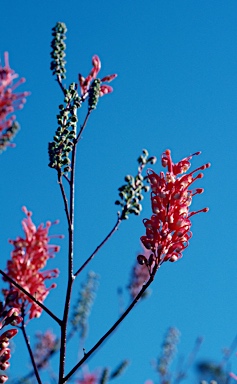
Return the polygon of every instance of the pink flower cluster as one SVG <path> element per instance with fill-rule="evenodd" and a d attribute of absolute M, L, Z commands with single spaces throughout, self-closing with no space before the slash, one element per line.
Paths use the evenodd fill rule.
<path fill-rule="evenodd" d="M 190 230 L 191 226 L 190 217 L 200 212 L 208 212 L 208 207 L 195 212 L 190 212 L 189 207 L 192 201 L 192 197 L 197 194 L 201 194 L 204 190 L 200 188 L 192 190 L 190 188 L 194 181 L 203 177 L 203 173 L 194 174 L 199 171 L 210 167 L 209 163 L 202 166 L 187 174 L 185 174 L 191 165 L 189 160 L 195 155 L 199 155 L 200 151 L 188 157 L 187 157 L 175 164 L 172 162 L 171 153 L 168 149 L 162 154 L 162 166 L 167 168 L 166 175 L 162 172 L 158 175 L 152 170 L 148 170 L 148 178 L 152 189 L 151 198 L 152 208 L 153 214 L 150 219 L 143 220 L 146 230 L 146 235 L 140 238 L 145 248 L 150 251 L 150 256 L 149 260 L 143 256 L 139 255 L 138 260 L 141 264 L 145 264 L 151 266 L 155 259 L 159 264 L 168 260 L 173 262 L 181 258 L 183 250 L 188 246 L 188 242 L 192 235 Z"/>
<path fill-rule="evenodd" d="M 101 62 L 98 56 L 94 55 L 92 58 L 92 63 L 93 67 L 90 72 L 88 76 L 85 78 L 80 74 L 79 75 L 79 82 L 82 96 L 86 97 L 88 93 L 92 80 L 96 79 L 97 76 L 101 68 Z M 110 93 L 114 90 L 112 87 L 106 84 L 102 84 L 100 87 L 100 96 Z M 115 78 L 117 77 L 117 73 L 112 75 L 108 75 L 104 77 L 101 79 L 101 83 L 106 82 L 110 82 Z"/>
<path fill-rule="evenodd" d="M 5 65 L 3 67 L 0 63 L 0 132 L 1 132 L 10 127 L 15 119 L 15 115 L 7 116 L 12 113 L 16 110 L 23 108 L 25 101 L 26 103 L 26 98 L 29 94 L 29 92 L 15 93 L 14 94 L 14 90 L 21 84 L 25 82 L 25 78 L 21 78 L 13 85 L 13 81 L 20 76 L 14 72 L 14 70 L 10 68 L 9 63 L 8 53 L 6 51 L 4 57 L 5 61 Z"/>
<path fill-rule="evenodd" d="M 57 277 L 59 272 L 57 269 L 42 271 L 46 264 L 48 259 L 54 257 L 55 253 L 59 251 L 59 246 L 49 245 L 50 237 L 48 233 L 51 226 L 51 222 L 47 222 L 45 228 L 42 223 L 37 229 L 31 219 L 32 213 L 27 210 L 24 206 L 23 210 L 27 217 L 22 222 L 25 238 L 17 237 L 17 239 L 8 241 L 15 247 L 11 254 L 11 259 L 7 263 L 7 267 L 6 274 L 10 277 L 39 301 L 42 303 L 45 299 L 51 289 L 56 287 L 56 284 L 52 284 L 50 288 L 46 288 L 45 283 L 46 280 Z M 34 301 L 30 299 L 23 293 L 15 288 L 13 284 L 10 284 L 10 288 L 4 291 L 5 295 L 6 296 L 17 291 L 17 295 L 14 296 L 12 304 L 18 308 L 22 308 L 23 304 L 25 309 L 29 312 L 29 318 L 39 317 L 42 311 L 42 310 Z"/>
<path fill-rule="evenodd" d="M 9 360 L 11 356 L 9 345 L 10 340 L 17 334 L 18 330 L 13 328 L 6 331 L 2 334 L 0 336 L 0 370 L 5 371 L 10 365 Z M 21 316 L 19 316 L 19 310 L 16 308 L 12 308 L 7 310 L 6 308 L 8 304 L 8 302 L 6 299 L 6 304 L 0 303 L 1 305 L 1 309 L 0 318 L 1 316 L 0 325 L 0 329 L 10 324 L 14 326 L 19 324 L 23 321 L 22 320 Z M 8 379 L 9 378 L 5 375 L 0 374 L 0 383 L 5 383 Z"/>

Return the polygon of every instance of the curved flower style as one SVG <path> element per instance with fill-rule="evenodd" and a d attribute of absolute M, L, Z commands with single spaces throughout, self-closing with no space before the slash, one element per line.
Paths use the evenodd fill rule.
<path fill-rule="evenodd" d="M 146 235 L 141 237 L 141 241 L 146 249 L 150 250 L 150 257 L 148 258 L 142 255 L 137 256 L 139 264 L 146 264 L 149 268 L 155 262 L 159 265 L 168 260 L 172 262 L 176 261 L 182 257 L 183 250 L 188 246 L 188 242 L 192 235 L 190 230 L 191 226 L 190 217 L 200 212 L 208 212 L 208 207 L 195 212 L 190 212 L 189 207 L 192 201 L 192 197 L 203 192 L 202 188 L 191 190 L 189 188 L 194 181 L 203 177 L 203 173 L 198 173 L 197 176 L 193 176 L 196 172 L 210 167 L 210 163 L 204 165 L 187 174 L 181 175 L 188 170 L 191 164 L 189 160 L 195 155 L 200 155 L 199 151 L 175 164 L 172 162 L 170 150 L 166 150 L 162 156 L 162 165 L 168 169 L 165 175 L 162 171 L 159 176 L 153 170 L 148 170 L 148 178 L 152 189 L 151 198 L 152 208 L 153 214 L 150 219 L 143 220 L 146 230 Z"/>
<path fill-rule="evenodd" d="M 15 115 L 7 116 L 11 114 L 16 110 L 22 109 L 26 100 L 26 96 L 28 96 L 30 92 L 14 93 L 14 90 L 21 84 L 26 81 L 24 78 L 20 78 L 14 85 L 13 81 L 20 76 L 14 72 L 14 70 L 10 68 L 9 63 L 8 52 L 4 53 L 5 66 L 0 66 L 0 150 L 4 149 L 6 146 L 10 146 L 9 142 L 12 138 L 16 132 L 17 128 L 16 123 L 14 125 Z"/>
<path fill-rule="evenodd" d="M 7 267 L 6 274 L 10 277 L 25 289 L 39 301 L 42 303 L 45 299 L 51 289 L 56 287 L 56 284 L 52 284 L 49 288 L 46 288 L 45 283 L 46 279 L 51 279 L 57 277 L 59 272 L 57 269 L 41 271 L 45 266 L 48 259 L 54 257 L 54 254 L 60 250 L 59 246 L 49 245 L 50 237 L 48 234 L 49 229 L 52 225 L 51 222 L 47 222 L 45 228 L 42 223 L 37 229 L 31 219 L 32 213 L 27 210 L 24 206 L 23 210 L 27 217 L 22 221 L 23 229 L 25 234 L 24 238 L 19 237 L 15 240 L 8 240 L 15 247 L 11 254 L 11 259 L 7 263 Z M 6 296 L 17 291 L 17 295 L 13 295 L 13 299 L 11 304 L 19 308 L 25 307 L 29 313 L 29 318 L 39 317 L 42 311 L 40 307 L 23 293 L 10 284 L 10 289 L 4 291 L 5 296 Z"/>
<path fill-rule="evenodd" d="M 85 78 L 80 74 L 78 75 L 80 87 L 81 89 L 81 95 L 85 98 L 88 94 L 89 89 L 92 81 L 97 78 L 97 76 L 101 68 L 101 62 L 98 56 L 94 55 L 92 58 L 92 63 L 93 67 L 90 72 L 88 76 Z M 110 86 L 105 84 L 101 84 L 103 85 L 100 85 L 100 89 L 99 96 L 102 96 L 106 94 L 111 93 L 114 89 Z M 104 77 L 100 80 L 102 82 L 100 83 L 106 82 L 110 82 L 115 78 L 117 77 L 117 73 L 112 75 L 108 75 Z"/>

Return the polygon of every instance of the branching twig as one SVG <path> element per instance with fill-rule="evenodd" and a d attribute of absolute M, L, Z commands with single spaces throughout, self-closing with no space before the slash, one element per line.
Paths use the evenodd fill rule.
<path fill-rule="evenodd" d="M 120 226 L 122 219 L 121 221 L 121 216 L 119 216 L 113 228 L 112 229 L 102 242 L 98 245 L 94 251 L 84 263 L 77 271 L 75 274 L 75 278 L 78 274 L 82 273 L 81 272 L 86 266 L 94 257 L 96 254 L 101 248 L 109 239 L 114 233 L 114 232 L 118 230 L 119 224 Z"/>
<path fill-rule="evenodd" d="M 51 317 L 60 325 L 61 325 L 62 321 L 43 304 L 40 302 L 32 295 L 22 287 L 4 272 L 0 269 L 0 274 L 7 280 L 11 283 L 22 292 L 29 298 L 45 311 Z"/>
<path fill-rule="evenodd" d="M 103 343 L 113 332 L 118 326 L 126 317 L 137 303 L 144 293 L 153 281 L 156 273 L 160 265 L 157 257 L 156 262 L 150 277 L 148 281 L 144 284 L 142 288 L 135 298 L 126 310 L 114 324 L 101 338 L 91 349 L 89 352 L 85 353 L 84 357 L 77 363 L 74 367 L 65 377 L 63 381 L 63 383 L 67 382 L 67 381 L 77 370 Z"/>
<path fill-rule="evenodd" d="M 83 124 L 77 137 L 74 142 L 74 145 L 72 150 L 71 167 L 71 176 L 69 182 L 70 187 L 69 210 L 67 200 L 65 193 L 62 183 L 59 176 L 59 183 L 64 203 L 68 224 L 68 264 L 68 276 L 67 289 L 64 307 L 63 319 L 61 325 L 61 340 L 60 351 L 59 374 L 59 384 L 61 384 L 65 381 L 63 380 L 64 375 L 66 356 L 66 345 L 67 327 L 71 296 L 73 281 L 75 280 L 75 276 L 73 274 L 73 263 L 74 241 L 74 208 L 75 186 L 75 177 L 76 155 L 76 147 L 86 126 L 91 110 L 89 109 L 86 116 Z"/>

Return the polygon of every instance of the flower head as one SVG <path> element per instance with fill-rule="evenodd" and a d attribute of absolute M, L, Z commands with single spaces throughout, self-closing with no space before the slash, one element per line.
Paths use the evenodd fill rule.
<path fill-rule="evenodd" d="M 15 84 L 13 84 L 14 80 L 20 76 L 14 72 L 14 70 L 10 68 L 9 63 L 8 52 L 5 52 L 4 57 L 5 61 L 5 65 L 3 67 L 0 63 L 0 150 L 4 149 L 4 147 L 9 146 L 9 142 L 12 138 L 16 131 L 16 122 L 14 125 L 15 115 L 11 115 L 15 110 L 22 109 L 26 100 L 26 96 L 28 96 L 30 92 L 15 93 L 14 90 L 21 84 L 26 81 L 24 78 L 20 78 Z"/>
<path fill-rule="evenodd" d="M 141 241 L 146 249 L 150 250 L 150 255 L 149 259 L 141 255 L 137 256 L 140 264 L 145 264 L 151 266 L 155 260 L 160 264 L 165 261 L 175 261 L 182 257 L 183 250 L 188 246 L 188 242 L 192 235 L 190 230 L 191 226 L 190 217 L 200 212 L 208 212 L 208 207 L 195 212 L 190 212 L 189 209 L 193 196 L 202 193 L 204 189 L 200 188 L 191 190 L 190 187 L 194 181 L 203 177 L 203 173 L 199 173 L 195 176 L 196 172 L 210 167 L 209 163 L 202 166 L 185 175 L 190 166 L 190 159 L 195 155 L 199 155 L 200 151 L 174 164 L 171 158 L 171 152 L 167 149 L 162 156 L 162 165 L 168 169 L 165 175 L 162 171 L 159 176 L 152 169 L 148 170 L 148 178 L 152 189 L 151 198 L 152 208 L 153 214 L 150 219 L 143 220 L 146 230 L 146 235 L 141 237 Z"/>
<path fill-rule="evenodd" d="M 45 228 L 42 223 L 37 229 L 31 219 L 32 213 L 27 210 L 26 207 L 22 207 L 27 217 L 22 222 L 25 238 L 17 237 L 17 239 L 8 241 L 15 247 L 11 254 L 11 259 L 7 263 L 7 275 L 20 285 L 38 300 L 42 303 L 45 299 L 51 289 L 56 287 L 56 284 L 52 284 L 49 288 L 46 288 L 45 283 L 46 279 L 51 279 L 57 277 L 59 273 L 57 269 L 42 271 L 46 264 L 48 259 L 54 257 L 54 254 L 59 251 L 59 246 L 49 245 L 50 237 L 48 234 L 49 229 L 52 225 L 51 222 L 47 222 Z M 13 284 L 10 284 L 10 288 L 4 291 L 5 295 L 9 297 L 9 293 L 13 293 L 12 304 L 18 308 L 21 308 L 24 304 L 28 309 L 30 318 L 39 317 L 42 311 L 40 307 L 23 293 L 15 288 Z"/>
<path fill-rule="evenodd" d="M 96 79 L 99 72 L 101 68 L 101 62 L 98 56 L 94 55 L 92 58 L 92 64 L 93 66 L 88 76 L 85 79 L 80 73 L 79 76 L 79 82 L 81 89 L 81 93 L 84 98 L 87 96 L 91 85 L 92 81 Z M 112 75 L 108 75 L 104 77 L 100 80 L 100 83 L 99 96 L 103 96 L 104 95 L 112 92 L 113 88 L 110 86 L 106 84 L 101 84 L 104 82 L 110 82 L 115 78 L 117 77 L 117 73 Z"/>

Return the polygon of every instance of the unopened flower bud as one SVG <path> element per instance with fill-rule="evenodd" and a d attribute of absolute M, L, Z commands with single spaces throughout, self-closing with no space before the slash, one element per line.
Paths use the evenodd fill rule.
<path fill-rule="evenodd" d="M 0 375 L 0 384 L 4 384 L 8 379 L 9 378 L 5 375 Z"/>
<path fill-rule="evenodd" d="M 148 151 L 145 149 L 143 149 L 142 152 L 146 157 L 149 155 Z"/>
<path fill-rule="evenodd" d="M 179 258 L 175 255 L 172 255 L 169 259 L 170 262 L 176 262 L 178 259 Z"/>
<path fill-rule="evenodd" d="M 146 265 L 147 264 L 147 260 L 145 256 L 143 255 L 138 255 L 137 258 L 137 260 L 140 265 L 144 265 L 145 264 Z"/>

